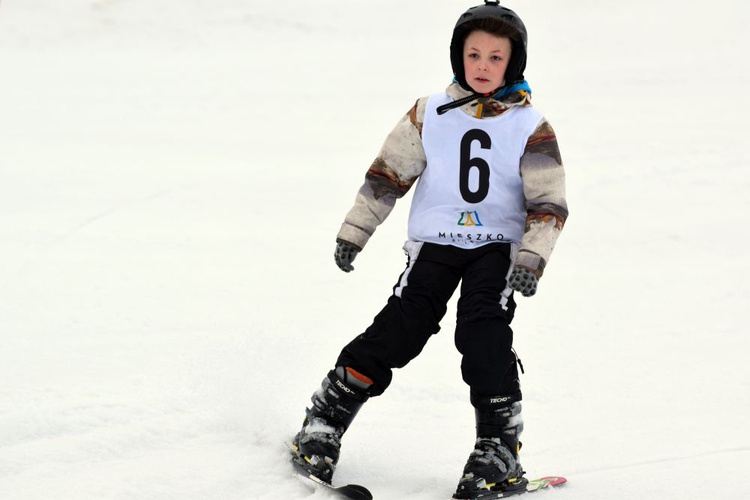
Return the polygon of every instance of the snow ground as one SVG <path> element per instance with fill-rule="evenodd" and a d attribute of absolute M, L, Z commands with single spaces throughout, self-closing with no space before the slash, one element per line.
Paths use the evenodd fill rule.
<path fill-rule="evenodd" d="M 205 499 L 326 498 L 290 476 L 283 443 L 298 429 L 306 403 L 343 345 L 362 330 L 383 304 L 405 262 L 401 251 L 409 200 L 403 200 L 346 276 L 332 262 L 333 239 L 370 162 L 390 128 L 418 97 L 443 89 L 449 80 L 448 41 L 455 18 L 476 1 L 404 1 L 100 0 L 4 0 L 0 5 L 0 460 L 1 499 Z M 742 221 L 750 191 L 747 153 L 749 4 L 735 0 L 622 2 L 508 0 L 530 29 L 529 79 L 536 101 L 558 132 L 567 171 L 571 216 L 536 297 L 521 300 L 514 327 L 524 366 L 525 421 L 523 462 L 530 474 L 563 474 L 569 486 L 546 495 L 547 499 L 745 499 L 750 488 L 750 372 L 748 368 L 749 232 Z M 397 374 L 390 391 L 367 404 L 346 437 L 337 480 L 365 483 L 379 499 L 448 499 L 472 444 L 473 413 L 460 377 L 450 314 L 421 357 Z"/>

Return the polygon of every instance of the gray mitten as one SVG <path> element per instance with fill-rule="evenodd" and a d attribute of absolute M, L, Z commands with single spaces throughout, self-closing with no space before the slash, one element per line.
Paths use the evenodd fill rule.
<path fill-rule="evenodd" d="M 532 271 L 524 267 L 516 266 L 511 273 L 508 285 L 516 291 L 521 293 L 525 297 L 533 296 L 536 292 L 538 283 L 538 279 Z"/>
<path fill-rule="evenodd" d="M 354 268 L 351 264 L 354 260 L 361 249 L 351 243 L 341 240 L 337 240 L 337 243 L 334 255 L 335 261 L 338 266 L 342 271 L 347 272 L 354 270 Z"/>

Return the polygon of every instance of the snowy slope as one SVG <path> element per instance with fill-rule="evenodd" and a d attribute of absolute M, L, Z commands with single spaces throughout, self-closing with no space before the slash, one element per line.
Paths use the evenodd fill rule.
<path fill-rule="evenodd" d="M 3 0 L 0 7 L 0 499 L 217 499 L 326 498 L 290 476 L 283 442 L 297 430 L 310 396 L 345 343 L 363 330 L 385 301 L 405 262 L 401 251 L 409 199 L 402 202 L 346 276 L 332 264 L 333 239 L 370 162 L 390 128 L 418 97 L 443 89 L 449 81 L 448 40 L 457 15 L 476 2 L 183 0 Z M 571 484 L 546 496 L 557 499 L 745 499 L 750 485 L 750 370 L 747 363 L 750 233 L 744 223 L 750 185 L 745 139 L 750 102 L 747 95 L 750 6 L 745 2 L 647 1 L 507 1 L 525 20 L 530 33 L 528 78 L 537 104 L 556 127 L 567 169 L 571 215 L 536 298 L 521 299 L 514 328 L 524 367 L 524 465 L 531 474 L 564 473 Z M 422 356 L 399 372 L 387 394 L 368 403 L 347 435 L 337 480 L 366 483 L 378 499 L 428 500 L 450 497 L 473 441 L 473 415 L 452 343 L 452 310 Z"/>

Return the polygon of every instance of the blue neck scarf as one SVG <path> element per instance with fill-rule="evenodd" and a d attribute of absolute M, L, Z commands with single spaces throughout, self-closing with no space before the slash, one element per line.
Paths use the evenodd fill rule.
<path fill-rule="evenodd" d="M 510 86 L 503 87 L 500 91 L 493 96 L 494 99 L 500 99 L 506 96 L 520 91 L 524 91 L 530 94 L 532 93 L 531 89 L 527 81 L 523 80 L 522 82 L 516 83 Z"/>

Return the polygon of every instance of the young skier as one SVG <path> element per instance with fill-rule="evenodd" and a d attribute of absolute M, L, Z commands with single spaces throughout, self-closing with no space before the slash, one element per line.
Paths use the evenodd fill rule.
<path fill-rule="evenodd" d="M 454 342 L 462 356 L 462 378 L 469 386 L 476 419 L 476 440 L 453 498 L 478 498 L 498 491 L 519 492 L 527 485 L 518 455 L 523 424 L 517 358 L 512 346 L 513 335 L 510 325 L 515 311 L 514 290 L 529 298 L 534 293 L 568 214 L 562 164 L 555 135 L 545 117 L 530 104 L 530 89 L 523 75 L 526 63 L 527 30 L 518 15 L 490 0 L 463 13 L 454 27 L 450 48 L 450 59 L 455 78 L 444 92 L 419 99 L 392 131 L 372 164 L 336 239 L 335 262 L 345 273 L 353 270 L 352 262 L 396 203 L 417 181 L 408 222 L 407 267 L 394 287 L 392 297 L 366 330 L 345 346 L 314 396 L 302 427 L 293 440 L 293 460 L 317 478 L 330 482 L 339 457 L 341 438 L 367 399 L 382 394 L 392 381 L 392 368 L 401 368 L 420 353 L 430 336 L 436 333 L 450 297 L 461 282 Z"/>

